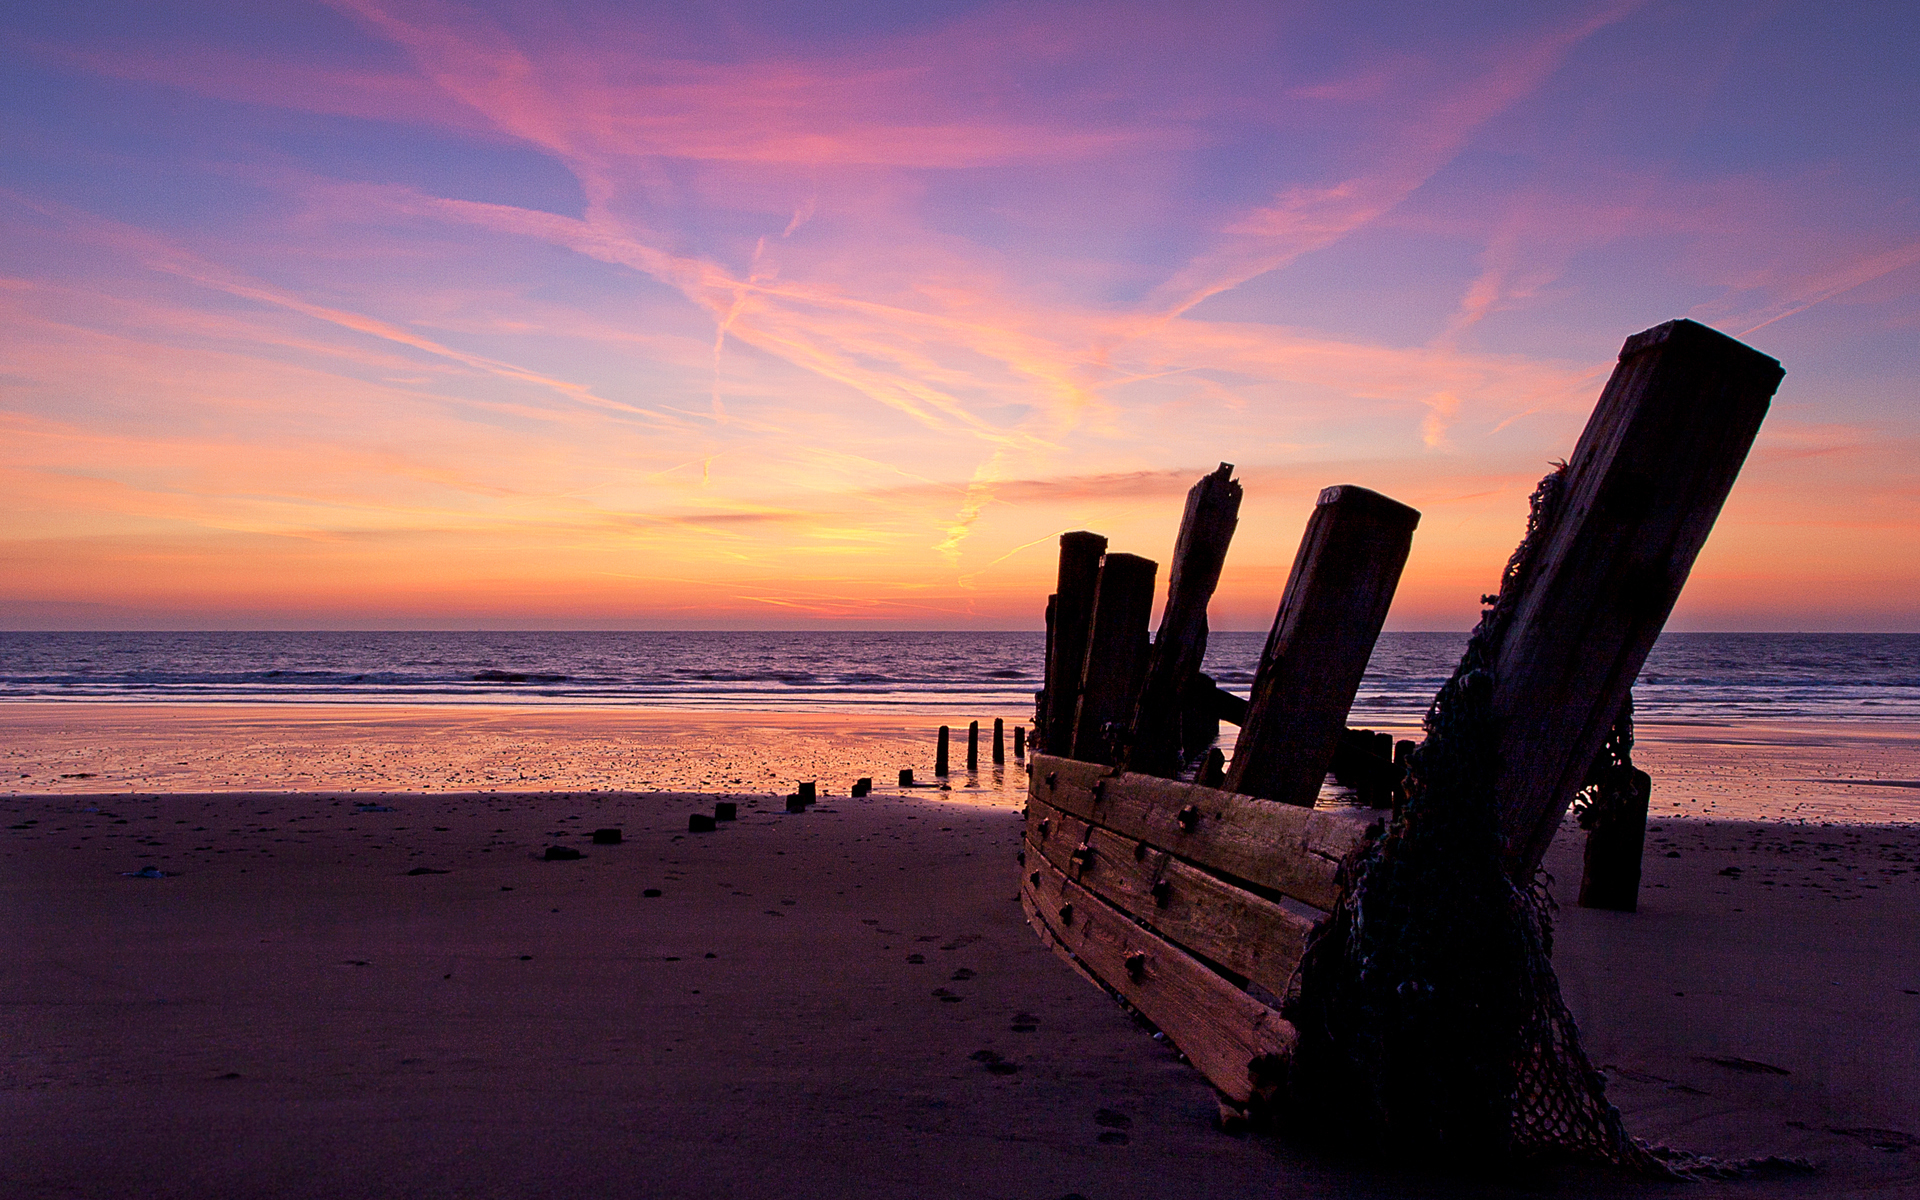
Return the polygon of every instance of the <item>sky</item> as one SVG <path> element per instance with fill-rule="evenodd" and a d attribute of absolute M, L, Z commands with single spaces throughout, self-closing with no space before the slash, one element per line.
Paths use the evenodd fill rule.
<path fill-rule="evenodd" d="M 506 3 L 61 0 L 0 11 L 0 628 L 1040 628 L 1061 531 L 1090 528 L 1165 568 L 1188 486 L 1231 461 L 1246 497 L 1211 619 L 1216 629 L 1266 628 L 1318 489 L 1347 482 L 1384 492 L 1423 512 L 1388 629 L 1467 629 L 1521 533 L 1532 484 L 1571 449 L 1625 338 L 1676 316 L 1707 323 L 1783 361 L 1786 379 L 1669 629 L 1920 631 L 1920 9 L 1891 3 L 1025 3 Z"/>

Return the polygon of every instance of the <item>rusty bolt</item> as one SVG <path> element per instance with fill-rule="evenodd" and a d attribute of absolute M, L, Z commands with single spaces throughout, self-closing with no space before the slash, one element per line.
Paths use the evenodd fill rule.
<path fill-rule="evenodd" d="M 1094 851 L 1090 844 L 1083 843 L 1072 851 L 1071 856 L 1072 861 L 1084 864 L 1090 862 L 1094 855 Z"/>
<path fill-rule="evenodd" d="M 1058 776 L 1056 771 L 1049 771 L 1045 778 L 1048 788 L 1053 789 L 1057 787 L 1057 782 Z"/>
<path fill-rule="evenodd" d="M 1041 837 L 1044 838 L 1048 835 L 1050 828 L 1050 819 L 1042 819 L 1038 825 L 1038 830 Z"/>
<path fill-rule="evenodd" d="M 1182 830 L 1191 832 L 1197 825 L 1201 816 L 1197 806 L 1190 804 L 1182 808 L 1177 815 L 1177 821 Z"/>
<path fill-rule="evenodd" d="M 1128 954 L 1123 962 L 1129 977 L 1137 981 L 1144 977 L 1148 957 L 1144 951 L 1135 951 Z"/>
<path fill-rule="evenodd" d="M 1169 881 L 1165 879 L 1160 879 L 1153 884 L 1150 890 L 1152 896 L 1157 903 L 1162 906 L 1167 905 L 1171 892 L 1171 886 Z"/>
<path fill-rule="evenodd" d="M 1073 919 L 1073 904 L 1069 902 L 1062 905 L 1059 910 L 1059 915 L 1062 923 L 1070 925 Z"/>
<path fill-rule="evenodd" d="M 1029 874 L 1028 878 L 1030 885 L 1036 888 L 1040 885 L 1041 875 L 1036 871 Z"/>

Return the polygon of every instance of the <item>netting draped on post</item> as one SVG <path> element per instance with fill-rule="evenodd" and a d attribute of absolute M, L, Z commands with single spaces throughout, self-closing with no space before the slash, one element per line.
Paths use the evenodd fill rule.
<path fill-rule="evenodd" d="M 1683 1164 L 1630 1138 L 1584 1051 L 1551 965 L 1551 903 L 1543 876 L 1519 885 L 1507 876 L 1492 801 L 1495 770 L 1491 663 L 1559 501 L 1564 465 L 1544 478 L 1532 496 L 1528 528 L 1451 679 L 1440 690 L 1425 720 L 1425 740 L 1413 755 L 1410 793 L 1383 836 L 1365 845 L 1345 864 L 1344 898 L 1310 946 L 1285 1008 L 1302 1037 L 1289 1075 L 1294 1096 L 1336 1121 L 1361 1123 L 1405 1152 L 1477 1160 L 1554 1152 L 1666 1176 L 1685 1172 Z M 1602 761 L 1632 768 L 1616 730 Z"/>

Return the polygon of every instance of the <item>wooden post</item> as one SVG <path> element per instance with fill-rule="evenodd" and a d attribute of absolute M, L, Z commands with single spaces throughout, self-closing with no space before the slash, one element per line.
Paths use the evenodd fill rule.
<path fill-rule="evenodd" d="M 1188 692 L 1199 673 L 1208 639 L 1207 607 L 1219 579 L 1227 549 L 1236 526 L 1243 488 L 1231 479 L 1232 464 L 1224 463 L 1190 489 L 1170 568 L 1167 598 L 1133 721 L 1126 762 L 1129 770 L 1172 778 L 1183 764 L 1181 724 Z"/>
<path fill-rule="evenodd" d="M 1534 571 L 1523 581 L 1495 654 L 1493 706 L 1498 742 L 1495 806 L 1513 877 L 1530 879 L 1601 747 L 1737 476 L 1784 372 L 1777 361 L 1693 321 L 1674 320 L 1629 338 L 1559 484 L 1559 500 L 1549 528 L 1540 532 Z"/>
<path fill-rule="evenodd" d="M 968 733 L 967 752 L 967 771 L 977 773 L 979 756 L 979 737 L 980 729 L 979 722 L 975 720 L 970 722 Z"/>
<path fill-rule="evenodd" d="M 1420 513 L 1371 490 L 1345 485 L 1324 489 L 1309 521 L 1261 661 L 1224 785 L 1227 791 L 1309 806 L 1314 803 L 1345 726 L 1345 719 L 1393 597 Z"/>
<path fill-rule="evenodd" d="M 1055 660 L 1055 618 L 1058 595 L 1048 595 L 1045 613 L 1045 647 L 1041 675 L 1041 687 L 1035 691 L 1034 723 L 1037 730 L 1043 730 L 1047 727 L 1049 718 L 1048 681 L 1052 673 L 1052 665 Z"/>
<path fill-rule="evenodd" d="M 942 725 L 938 728 L 935 773 L 937 777 L 945 777 L 949 775 L 949 726 Z"/>
<path fill-rule="evenodd" d="M 1017 760 L 1024 759 L 1026 750 L 1025 743 L 1025 725 L 1017 725 L 1014 730 L 1014 755 Z"/>
<path fill-rule="evenodd" d="M 1157 563 L 1134 555 L 1113 553 L 1104 555 L 1096 580 L 1093 616 L 1087 638 L 1071 756 L 1084 761 L 1108 763 L 1116 762 L 1115 733 L 1123 734 L 1132 714 L 1148 658 L 1148 623 L 1151 616 Z"/>
<path fill-rule="evenodd" d="M 1637 896 L 1641 879 L 1645 833 L 1650 803 L 1651 779 L 1645 772 L 1632 772 L 1632 785 L 1624 811 L 1608 814 L 1588 832 L 1583 854 L 1583 872 L 1577 903 L 1583 907 L 1625 912 L 1637 912 Z"/>
<path fill-rule="evenodd" d="M 1052 632 L 1045 687 L 1047 694 L 1045 724 L 1036 728 L 1036 740 L 1053 754 L 1072 754 L 1078 698 L 1085 664 L 1088 634 L 1091 624 L 1101 559 L 1108 542 L 1104 536 L 1079 530 L 1061 535 L 1058 581 L 1053 608 Z"/>
<path fill-rule="evenodd" d="M 1004 719 L 995 717 L 993 727 L 992 762 L 996 765 L 1002 765 L 1005 761 L 1005 740 Z"/>

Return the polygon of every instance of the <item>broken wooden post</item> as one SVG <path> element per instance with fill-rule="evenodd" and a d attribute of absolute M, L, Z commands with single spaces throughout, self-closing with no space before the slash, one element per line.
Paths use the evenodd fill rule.
<path fill-rule="evenodd" d="M 1112 763 L 1116 761 L 1115 734 L 1123 735 L 1133 711 L 1148 657 L 1148 625 L 1152 607 L 1157 563 L 1134 555 L 1110 552 L 1103 557 L 1096 579 L 1093 618 L 1088 631 L 1071 752 L 1072 757 L 1089 762 Z"/>
<path fill-rule="evenodd" d="M 1058 754 L 1070 754 L 1073 744 L 1078 698 L 1086 660 L 1087 637 L 1091 624 L 1101 558 L 1108 544 L 1105 536 L 1079 530 L 1061 535 L 1057 587 L 1053 604 L 1045 683 L 1046 698 L 1044 724 L 1036 728 L 1036 742 Z"/>
<path fill-rule="evenodd" d="M 1368 489 L 1343 484 L 1322 491 L 1299 548 L 1276 619 L 1258 667 L 1247 712 L 1223 786 L 1227 791 L 1309 806 L 1314 803 L 1345 725 L 1345 720 L 1398 583 L 1420 513 Z"/>
<path fill-rule="evenodd" d="M 935 772 L 936 776 L 945 777 L 949 775 L 949 726 L 942 725 L 938 727 Z"/>
<path fill-rule="evenodd" d="M 1746 457 L 1784 372 L 1777 361 L 1694 321 L 1676 320 L 1630 337 L 1561 479 L 1548 527 L 1538 532 L 1531 575 L 1522 579 L 1493 659 L 1493 712 L 1498 746 L 1494 803 L 1513 878 L 1530 879 L 1609 733 L 1629 689 L 1667 617 Z"/>
<path fill-rule="evenodd" d="M 995 717 L 993 727 L 992 762 L 996 765 L 1002 765 L 1005 761 L 1004 719 Z"/>
<path fill-rule="evenodd" d="M 1189 689 L 1193 686 L 1205 655 L 1208 635 L 1207 608 L 1218 583 L 1228 547 L 1235 529 L 1242 495 L 1241 485 L 1231 479 L 1232 464 L 1221 463 L 1216 471 L 1198 481 L 1189 491 L 1170 567 L 1167 598 L 1133 719 L 1126 761 L 1129 770 L 1172 778 L 1184 763 L 1181 727 Z"/>
<path fill-rule="evenodd" d="M 967 771 L 977 773 L 979 756 L 979 735 L 980 729 L 979 722 L 975 720 L 970 722 L 968 733 L 967 752 Z"/>

